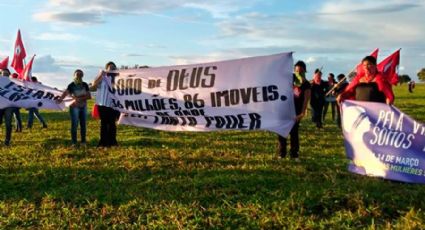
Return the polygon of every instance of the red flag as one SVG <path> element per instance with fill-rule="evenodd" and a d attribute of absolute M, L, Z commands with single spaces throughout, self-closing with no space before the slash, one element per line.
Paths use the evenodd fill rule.
<path fill-rule="evenodd" d="M 398 84 L 398 68 L 400 61 L 400 49 L 395 52 L 386 58 L 377 65 L 378 71 L 380 71 L 385 79 L 390 83 L 394 85 Z"/>
<path fill-rule="evenodd" d="M 356 67 L 356 74 L 358 75 L 360 75 L 358 74 L 363 75 L 364 71 L 362 64 L 362 62 L 360 62 Z M 373 56 L 376 60 L 378 56 L 379 48 L 377 48 L 368 56 Z"/>
<path fill-rule="evenodd" d="M 8 56 L 0 62 L 0 69 L 4 69 L 8 67 L 9 57 Z"/>
<path fill-rule="evenodd" d="M 32 76 L 32 66 L 34 59 L 35 55 L 33 55 L 33 56 L 26 66 L 25 67 L 22 73 L 22 74 L 19 75 L 19 79 L 22 79 L 26 81 L 30 81 Z"/>
<path fill-rule="evenodd" d="M 21 74 L 24 68 L 24 66 L 23 61 L 26 56 L 26 54 L 24 46 L 22 41 L 21 36 L 20 30 L 18 30 L 17 38 L 15 42 L 14 53 L 14 54 L 11 66 L 13 67 L 18 74 Z"/>

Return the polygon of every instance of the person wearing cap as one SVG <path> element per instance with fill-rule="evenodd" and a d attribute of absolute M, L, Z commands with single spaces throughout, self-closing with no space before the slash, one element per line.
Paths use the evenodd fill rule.
<path fill-rule="evenodd" d="M 311 84 L 307 81 L 305 76 L 306 70 L 306 65 L 303 61 L 299 61 L 294 65 L 293 82 L 294 102 L 296 115 L 295 119 L 295 123 L 290 132 L 290 158 L 299 161 L 299 125 L 301 121 L 306 115 L 308 103 L 310 99 L 311 93 Z M 282 136 L 278 135 L 278 154 L 281 159 L 285 158 L 287 154 L 287 138 Z"/>

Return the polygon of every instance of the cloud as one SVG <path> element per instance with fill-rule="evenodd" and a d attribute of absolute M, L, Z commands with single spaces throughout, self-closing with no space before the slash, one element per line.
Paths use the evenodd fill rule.
<path fill-rule="evenodd" d="M 51 41 L 73 41 L 80 40 L 81 37 L 80 36 L 69 33 L 44 33 L 40 34 L 33 37 L 38 40 Z"/>
<path fill-rule="evenodd" d="M 40 72 L 44 73 L 49 72 L 57 72 L 61 70 L 62 70 L 61 66 L 57 64 L 55 59 L 50 55 L 43 55 L 45 56 L 36 57 L 34 61 L 33 67 L 33 71 L 36 72 Z"/>
<path fill-rule="evenodd" d="M 119 1 L 99 0 L 50 0 L 49 3 L 38 12 L 33 15 L 36 20 L 44 22 L 54 22 L 69 23 L 79 25 L 90 25 L 104 23 L 106 17 L 115 15 L 138 14 L 149 14 L 160 17 L 165 17 L 199 24 L 199 20 L 194 20 L 186 17 L 172 17 L 160 14 L 159 12 L 163 12 L 169 10 L 176 10 L 188 8 L 198 10 L 209 13 L 213 18 L 226 18 L 231 14 L 239 11 L 244 8 L 248 8 L 254 5 L 258 0 L 245 1 L 239 0 L 219 0 L 201 3 L 196 0 L 158 0 L 154 1 L 146 0 L 123 0 Z M 62 11 L 57 11 L 59 6 Z"/>
<path fill-rule="evenodd" d="M 46 22 L 51 21 L 58 22 L 62 22 L 79 25 L 88 25 L 104 23 L 105 22 L 102 18 L 101 14 L 97 12 L 41 12 L 43 13 L 38 13 L 34 14 L 34 18 L 39 21 Z"/>

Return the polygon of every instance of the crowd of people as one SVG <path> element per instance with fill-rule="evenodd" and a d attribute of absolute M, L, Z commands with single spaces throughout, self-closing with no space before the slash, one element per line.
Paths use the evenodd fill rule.
<path fill-rule="evenodd" d="M 344 100 L 349 99 L 360 101 L 378 102 L 389 104 L 393 104 L 394 100 L 394 95 L 391 85 L 382 75 L 377 68 L 377 61 L 375 57 L 371 56 L 366 56 L 361 62 L 363 71 L 359 72 L 349 84 L 344 74 L 337 75 L 338 82 L 334 80 L 334 73 L 329 73 L 328 77 L 328 81 L 323 81 L 321 68 L 314 71 L 313 79 L 309 82 L 306 78 L 306 74 L 307 70 L 306 65 L 303 61 L 298 61 L 294 66 L 293 83 L 294 99 L 296 114 L 295 123 L 290 132 L 290 146 L 289 148 L 290 158 L 298 161 L 300 147 L 299 144 L 299 129 L 300 121 L 306 116 L 308 104 L 310 104 L 311 114 L 311 119 L 318 129 L 322 130 L 329 104 L 331 105 L 332 113 L 332 121 L 336 122 L 339 128 L 341 128 L 341 112 L 340 105 Z M 287 138 L 278 135 L 278 154 L 281 158 L 285 158 L 287 154 Z"/>
<path fill-rule="evenodd" d="M 288 155 L 287 139 L 290 138 L 289 156 L 293 159 L 298 160 L 300 148 L 299 143 L 299 128 L 301 120 L 306 116 L 309 105 L 311 112 L 311 120 L 318 129 L 322 129 L 326 119 L 327 111 L 331 106 L 331 119 L 341 128 L 341 116 L 340 103 L 344 100 L 349 99 L 387 103 L 392 105 L 394 98 L 391 86 L 377 70 L 376 59 L 372 56 L 367 56 L 362 61 L 363 72 L 357 74 L 349 84 L 344 74 L 339 74 L 336 81 L 334 73 L 329 73 L 326 81 L 322 80 L 322 69 L 315 69 L 311 82 L 306 77 L 307 67 L 304 61 L 297 61 L 294 66 L 293 79 L 293 91 L 296 116 L 294 125 L 291 130 L 288 138 L 278 135 L 278 154 L 282 159 Z M 109 107 L 111 100 L 105 93 L 108 86 L 103 83 L 102 77 L 106 76 L 114 83 L 117 68 L 114 62 L 108 62 L 103 70 L 101 70 L 90 85 L 83 81 L 84 72 L 78 68 L 74 73 L 74 79 L 56 102 L 61 103 L 66 96 L 70 96 L 74 99 L 69 108 L 71 124 L 71 140 L 73 146 L 86 145 L 86 134 L 87 100 L 91 99 L 90 91 L 97 91 L 95 107 L 98 111 L 100 120 L 100 139 L 97 147 L 109 147 L 118 145 L 116 137 L 117 132 L 116 123 L 120 113 Z M 12 130 L 12 116 L 16 121 L 16 132 L 22 131 L 22 120 L 20 114 L 20 108 L 10 107 L 0 110 L 1 122 L 4 116 L 6 130 L 5 145 L 10 145 Z M 37 108 L 29 108 L 28 113 L 28 121 L 27 128 L 32 128 L 34 116 L 38 118 L 44 128 L 48 127 Z M 10 77 L 9 69 L 3 69 L 0 75 L 4 77 Z M 81 141 L 78 145 L 77 136 L 79 124 Z M 32 81 L 37 83 L 37 78 L 33 77 Z"/>
<path fill-rule="evenodd" d="M 0 110 L 0 125 L 2 125 L 4 119 L 4 124 L 6 128 L 6 132 L 4 144 L 7 146 L 10 145 L 11 138 L 13 127 L 12 123 L 14 118 L 16 125 L 15 132 L 22 132 L 22 120 L 20 110 L 22 108 L 16 107 L 7 107 Z M 39 112 L 38 108 L 28 108 L 28 114 L 27 129 L 32 129 L 34 120 L 34 116 L 39 120 L 42 125 L 42 128 L 47 128 L 47 125 L 42 116 Z M 16 73 L 12 74 L 10 73 L 9 69 L 2 69 L 0 72 L 0 77 L 6 77 L 17 78 Z M 32 82 L 38 82 L 36 77 L 34 75 L 31 79 Z"/>
<path fill-rule="evenodd" d="M 119 112 L 106 106 L 110 104 L 110 98 L 103 94 L 107 86 L 102 83 L 102 79 L 103 75 L 108 76 L 113 84 L 117 73 L 112 72 L 118 69 L 113 62 L 108 62 L 105 67 L 105 70 L 101 70 L 90 87 L 83 79 L 84 74 L 82 70 L 78 69 L 74 72 L 74 79 L 67 87 L 61 96 L 57 99 L 57 103 L 61 103 L 66 96 L 72 97 L 73 101 L 69 107 L 69 111 L 71 123 L 71 136 L 72 146 L 85 146 L 87 141 L 86 137 L 87 127 L 87 100 L 91 99 L 91 95 L 90 91 L 97 91 L 96 106 L 99 111 L 101 127 L 100 128 L 100 140 L 97 147 L 109 147 L 118 145 L 116 138 L 116 122 L 119 117 Z M 13 117 L 15 118 L 16 128 L 16 132 L 22 132 L 22 121 L 20 108 L 14 107 L 7 107 L 0 110 L 0 126 L 4 121 L 6 129 L 4 145 L 9 146 L 11 142 Z M 42 128 L 47 128 L 47 124 L 37 108 L 28 108 L 28 119 L 27 128 L 32 129 L 35 116 L 42 124 Z M 15 72 L 12 76 L 8 68 L 0 70 L 0 77 L 18 78 Z M 80 144 L 77 140 L 78 124 L 80 127 Z M 31 79 L 32 82 L 39 82 L 34 75 Z"/>

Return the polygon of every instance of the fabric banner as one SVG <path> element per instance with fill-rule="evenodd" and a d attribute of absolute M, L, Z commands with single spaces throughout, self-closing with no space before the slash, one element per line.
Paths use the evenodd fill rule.
<path fill-rule="evenodd" d="M 349 171 L 354 173 L 413 183 L 425 183 L 425 126 L 411 118 L 393 106 L 381 103 L 353 101 L 347 100 L 342 104 L 342 123 L 347 157 L 351 160 L 349 167 Z"/>
<path fill-rule="evenodd" d="M 57 104 L 55 100 L 61 96 L 63 92 L 57 89 L 53 88 L 37 83 L 8 78 L 9 77 L 0 77 L 0 109 L 8 107 L 33 108 L 45 109 L 62 110 L 67 106 L 72 103 L 72 98 L 68 97 L 64 99 L 64 102 Z"/>
<path fill-rule="evenodd" d="M 226 130 L 267 130 L 275 132 L 283 136 L 287 136 L 294 123 L 295 113 L 292 86 L 293 77 L 292 72 L 293 65 L 292 52 L 273 55 L 199 64 L 163 67 L 121 70 L 112 84 L 108 77 L 103 78 L 104 83 L 108 85 L 108 92 L 111 99 L 111 107 L 122 112 L 119 123 L 128 125 L 172 131 L 203 131 Z"/>

